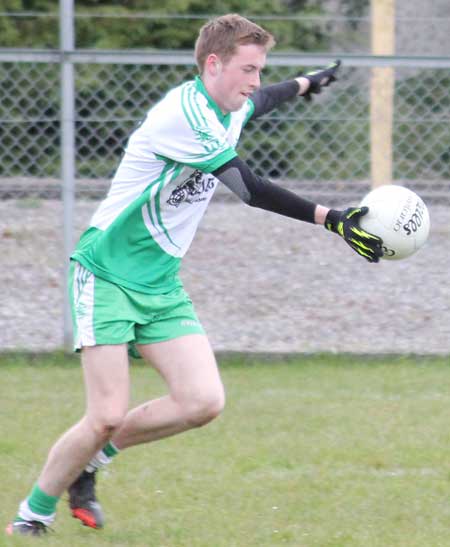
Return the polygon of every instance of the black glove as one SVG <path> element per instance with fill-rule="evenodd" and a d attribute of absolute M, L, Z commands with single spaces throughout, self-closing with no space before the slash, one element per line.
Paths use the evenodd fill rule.
<path fill-rule="evenodd" d="M 365 258 L 370 262 L 376 263 L 383 256 L 382 243 L 381 238 L 371 234 L 359 227 L 359 218 L 368 212 L 368 207 L 359 208 L 351 207 L 343 211 L 331 209 L 328 213 L 325 222 L 325 228 L 340 235 L 358 254 Z"/>
<path fill-rule="evenodd" d="M 321 92 L 322 87 L 326 87 L 331 83 L 337 80 L 336 73 L 338 70 L 341 63 L 340 59 L 336 61 L 324 69 L 306 73 L 307 74 L 301 74 L 304 78 L 309 79 L 310 85 L 307 91 L 303 96 L 308 102 L 312 99 L 311 94 L 317 94 Z"/>

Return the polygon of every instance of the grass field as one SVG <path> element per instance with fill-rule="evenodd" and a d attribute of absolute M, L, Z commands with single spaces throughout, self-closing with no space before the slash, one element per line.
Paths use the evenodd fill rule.
<path fill-rule="evenodd" d="M 283 545 L 299 547 L 421 547 L 450 546 L 450 358 L 363 358 L 339 356 L 318 356 L 277 362 L 222 360 L 220 364 L 229 399 L 223 416 L 208 426 L 156 444 L 137 447 L 121 454 L 99 478 L 99 496 L 109 519 L 103 531 L 88 530 L 69 516 L 65 499 L 61 502 L 53 534 L 35 544 L 66 547 L 113 546 L 163 547 L 261 547 Z M 2 526 L 14 515 L 17 505 L 37 477 L 51 442 L 80 416 L 83 406 L 83 392 L 77 359 L 55 355 L 43 357 L 1 356 L 0 510 Z M 152 369 L 134 363 L 132 400 L 136 403 L 164 392 L 164 386 Z M 30 545 L 31 539 L 0 536 L 0 545 Z"/>

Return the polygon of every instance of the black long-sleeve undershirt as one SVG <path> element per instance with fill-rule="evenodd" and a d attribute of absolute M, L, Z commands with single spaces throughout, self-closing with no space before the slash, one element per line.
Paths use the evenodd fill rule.
<path fill-rule="evenodd" d="M 237 156 L 211 173 L 239 197 L 243 201 L 249 205 L 280 214 L 284 216 L 311 223 L 315 223 L 314 219 L 316 204 L 299 196 L 296 194 L 254 174 L 246 163 Z"/>
<path fill-rule="evenodd" d="M 269 112 L 284 102 L 292 99 L 298 95 L 300 88 L 298 82 L 294 79 L 261 88 L 254 92 L 250 97 L 255 107 L 254 111 L 249 120 L 252 120 Z"/>

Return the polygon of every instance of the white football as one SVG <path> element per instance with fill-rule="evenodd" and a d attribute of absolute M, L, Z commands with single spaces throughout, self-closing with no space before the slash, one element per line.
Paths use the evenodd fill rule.
<path fill-rule="evenodd" d="M 360 205 L 369 207 L 369 212 L 360 218 L 360 226 L 366 231 L 380 237 L 383 241 L 384 259 L 395 260 L 407 258 L 421 248 L 428 238 L 430 226 L 429 212 L 423 200 L 414 192 L 409 189 L 398 185 L 388 184 L 376 188 L 370 192 L 362 199 Z"/>

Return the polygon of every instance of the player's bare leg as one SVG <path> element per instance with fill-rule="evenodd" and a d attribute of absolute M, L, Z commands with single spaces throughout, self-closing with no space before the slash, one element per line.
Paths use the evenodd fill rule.
<path fill-rule="evenodd" d="M 36 536 L 32 527 L 27 526 L 27 522 L 35 521 L 46 526 L 54 519 L 54 512 L 45 512 L 41 516 L 33 507 L 42 505 L 43 501 L 53 500 L 54 504 L 69 485 L 73 482 L 96 452 L 102 447 L 121 424 L 127 410 L 129 393 L 128 358 L 126 345 L 119 346 L 99 346 L 83 349 L 82 360 L 86 392 L 86 415 L 61 437 L 50 450 L 47 461 L 40 475 L 32 495 L 21 503 L 17 521 L 8 527 L 10 533 L 23 533 Z M 32 500 L 33 495 L 39 499 Z"/>
<path fill-rule="evenodd" d="M 168 386 L 169 395 L 145 403 L 129 411 L 117 431 L 113 435 L 109 447 L 113 446 L 115 450 L 121 450 L 135 445 L 154 441 L 206 424 L 218 415 L 223 410 L 225 395 L 215 358 L 207 338 L 203 335 L 195 334 L 180 337 L 169 341 L 139 346 L 138 348 L 143 358 L 150 362 L 161 375 Z M 88 469 L 83 472 L 69 489 L 71 513 L 86 525 L 96 528 L 103 524 L 103 515 L 95 494 L 95 473 Z M 103 449 L 95 458 L 98 465 L 102 459 L 108 460 Z M 76 505 L 79 498 L 83 501 Z"/>
<path fill-rule="evenodd" d="M 206 424 L 220 414 L 224 406 L 225 400 L 224 390 L 214 355 L 206 335 L 194 334 L 159 343 L 137 346 L 141 354 L 161 375 L 169 388 L 169 395 L 145 403 L 129 411 L 121 425 L 112 437 L 112 442 L 120 449 L 157 440 Z"/>
<path fill-rule="evenodd" d="M 88 347 L 82 349 L 82 360 L 85 373 L 87 397 L 87 414 L 95 417 L 94 426 L 98 436 L 102 438 L 103 442 L 96 446 L 94 453 L 89 457 L 88 462 L 97 451 L 103 447 L 114 431 L 120 424 L 127 411 L 129 391 L 129 378 L 127 344 L 121 345 L 112 345 Z M 73 516 L 79 519 L 87 526 L 94 528 L 101 528 L 104 523 L 103 513 L 95 495 L 95 473 L 86 473 L 84 469 L 87 462 L 83 465 L 73 477 L 69 484 L 69 505 Z M 108 382 L 103 381 L 103 376 L 106 372 L 108 376 Z"/>
<path fill-rule="evenodd" d="M 126 345 L 116 346 L 98 346 L 82 348 L 82 361 L 86 394 L 86 414 L 78 423 L 60 438 L 50 451 L 47 462 L 38 480 L 40 487 L 49 494 L 57 496 L 61 495 L 77 476 L 96 451 L 105 444 L 114 432 L 121 424 L 127 411 L 129 392 L 129 377 L 127 349 Z"/>

